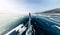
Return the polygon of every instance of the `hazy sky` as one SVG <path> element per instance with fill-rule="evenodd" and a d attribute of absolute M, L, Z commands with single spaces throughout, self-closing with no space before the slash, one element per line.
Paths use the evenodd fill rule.
<path fill-rule="evenodd" d="M 28 0 L 29 9 L 33 12 L 41 12 L 47 10 L 53 9 L 56 8 L 60 8 L 60 0 Z"/>
<path fill-rule="evenodd" d="M 60 8 L 60 0 L 19 0 L 17 1 L 18 3 L 23 2 L 20 4 L 24 3 L 23 4 L 25 7 L 26 11 L 35 12 L 40 12 L 52 9 L 56 8 Z"/>
<path fill-rule="evenodd" d="M 13 13 L 26 13 L 30 11 L 31 12 L 41 12 L 47 10 L 53 9 L 56 8 L 60 8 L 60 0 L 0 0 L 0 13 L 2 11 L 5 13 L 9 13 L 7 12 Z M 6 12 L 4 12 L 5 10 Z"/>

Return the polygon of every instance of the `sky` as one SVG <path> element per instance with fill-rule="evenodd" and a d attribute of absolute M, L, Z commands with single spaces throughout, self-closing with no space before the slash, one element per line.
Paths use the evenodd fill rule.
<path fill-rule="evenodd" d="M 55 9 L 56 8 L 60 8 L 60 0 L 28 0 L 29 8 L 32 12 L 42 12 L 48 10 Z"/>
<path fill-rule="evenodd" d="M 20 15 L 23 11 L 24 13 L 24 9 L 25 10 L 23 5 L 22 4 L 18 4 L 18 1 L 16 0 L 0 0 L 0 13 L 2 13 L 13 14 L 13 13 L 16 14 L 20 13 Z"/>
<path fill-rule="evenodd" d="M 21 14 L 22 13 L 35 12 L 41 12 L 52 9 L 56 8 L 60 8 L 60 0 L 0 0 L 0 12 L 2 13 L 17 13 Z M 7 12 L 4 12 L 5 10 Z M 3 12 L 2 12 L 2 11 L 3 11 Z"/>
<path fill-rule="evenodd" d="M 33 12 L 42 12 L 48 10 L 55 9 L 56 8 L 60 8 L 60 0 L 17 0 L 18 5 L 20 5 L 20 7 L 23 3 L 23 8 L 26 12 L 30 12 L 28 11 Z M 25 7 L 24 8 L 24 6 L 25 6 Z"/>

